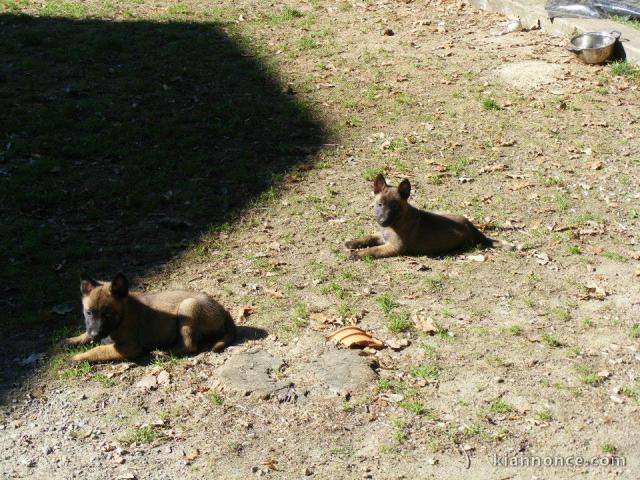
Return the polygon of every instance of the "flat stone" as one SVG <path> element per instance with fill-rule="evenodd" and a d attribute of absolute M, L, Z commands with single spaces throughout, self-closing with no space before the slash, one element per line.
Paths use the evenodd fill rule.
<path fill-rule="evenodd" d="M 274 393 L 287 387 L 289 382 L 276 381 L 272 374 L 280 370 L 284 365 L 283 360 L 274 356 L 267 352 L 259 351 L 250 353 L 242 353 L 232 356 L 218 369 L 216 373 L 221 386 L 240 392 L 246 395 L 254 393 L 262 397 L 269 397 Z"/>
<path fill-rule="evenodd" d="M 163 370 L 158 374 L 157 379 L 157 383 L 160 385 L 165 385 L 170 383 L 170 373 L 165 370 Z"/>
<path fill-rule="evenodd" d="M 147 375 L 149 376 L 145 376 L 135 384 L 135 387 L 147 390 L 152 390 L 156 389 L 158 385 L 156 377 L 152 375 Z"/>
<path fill-rule="evenodd" d="M 562 70 L 562 66 L 558 65 L 534 60 L 532 61 L 517 62 L 508 64 L 499 69 L 498 73 L 500 78 L 505 82 L 517 88 L 526 90 L 554 82 Z"/>
<path fill-rule="evenodd" d="M 342 395 L 355 394 L 364 391 L 376 380 L 377 376 L 365 358 L 358 355 L 356 351 L 340 349 L 332 349 L 325 353 L 317 360 L 311 364 L 309 375 L 314 375 L 319 386 L 327 390 L 333 394 Z"/>

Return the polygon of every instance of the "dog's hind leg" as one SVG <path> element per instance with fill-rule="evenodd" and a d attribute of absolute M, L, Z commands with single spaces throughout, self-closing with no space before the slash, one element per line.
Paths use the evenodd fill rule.
<path fill-rule="evenodd" d="M 178 349 L 185 353 L 193 353 L 197 351 L 197 332 L 195 323 L 198 315 L 199 315 L 199 305 L 197 300 L 193 298 L 189 298 L 182 301 L 178 308 L 178 322 L 181 346 L 180 344 Z"/>

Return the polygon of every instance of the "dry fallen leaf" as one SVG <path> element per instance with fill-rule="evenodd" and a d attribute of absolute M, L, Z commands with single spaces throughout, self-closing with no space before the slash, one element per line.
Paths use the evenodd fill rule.
<path fill-rule="evenodd" d="M 185 453 L 185 457 L 187 461 L 192 461 L 196 459 L 199 455 L 200 453 L 198 449 L 196 448 L 191 448 L 188 453 Z"/>
<path fill-rule="evenodd" d="M 601 170 L 603 165 L 601 161 L 593 161 L 595 162 L 591 162 L 587 163 L 588 168 L 592 170 Z"/>
<path fill-rule="evenodd" d="M 586 299 L 590 299 L 603 300 L 608 294 L 604 287 L 596 284 L 587 284 L 586 287 L 586 294 L 581 298 Z"/>
<path fill-rule="evenodd" d="M 254 312 L 254 309 L 250 306 L 247 305 L 238 307 L 232 312 L 232 316 L 236 324 L 241 325 L 246 322 L 246 318 Z"/>
<path fill-rule="evenodd" d="M 278 290 L 265 288 L 265 292 L 274 297 L 274 298 L 278 298 L 280 299 L 285 298 L 285 295 L 279 291 Z"/>
<path fill-rule="evenodd" d="M 494 164 L 492 165 L 488 165 L 481 168 L 479 172 L 480 174 L 485 173 L 490 173 L 507 170 L 507 166 L 504 164 Z"/>
<path fill-rule="evenodd" d="M 411 314 L 411 318 L 417 330 L 424 332 L 428 334 L 435 334 L 438 330 L 433 319 L 427 315 L 425 310 L 420 309 L 418 310 L 414 310 Z"/>
<path fill-rule="evenodd" d="M 384 348 L 384 343 L 375 338 L 360 328 L 352 326 L 346 326 L 334 332 L 326 337 L 327 339 L 332 340 L 337 344 L 341 343 L 349 348 L 358 347 L 370 347 L 380 349 Z"/>
<path fill-rule="evenodd" d="M 530 184 L 525 182 L 519 182 L 510 186 L 510 188 L 512 191 L 516 191 L 532 187 L 533 185 Z"/>

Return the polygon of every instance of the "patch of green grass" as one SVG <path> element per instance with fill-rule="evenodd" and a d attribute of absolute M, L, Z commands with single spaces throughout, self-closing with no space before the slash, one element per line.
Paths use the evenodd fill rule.
<path fill-rule="evenodd" d="M 433 360 L 437 360 L 438 358 L 437 348 L 424 342 L 421 342 L 419 346 L 424 353 L 426 358 L 432 359 Z"/>
<path fill-rule="evenodd" d="M 417 400 L 408 399 L 403 401 L 399 402 L 400 407 L 417 415 L 421 415 L 427 412 L 425 405 L 421 402 Z"/>
<path fill-rule="evenodd" d="M 542 343 L 543 343 L 549 347 L 554 348 L 561 347 L 563 344 L 557 337 L 551 334 L 543 334 L 541 337 Z"/>
<path fill-rule="evenodd" d="M 425 365 L 423 366 L 415 367 L 411 369 L 410 374 L 412 376 L 415 378 L 430 380 L 433 380 L 437 378 L 441 370 L 435 365 Z"/>
<path fill-rule="evenodd" d="M 377 387 L 379 391 L 393 391 L 397 389 L 401 386 L 397 381 L 386 378 L 379 378 L 377 382 Z"/>
<path fill-rule="evenodd" d="M 640 20 L 639 20 L 635 18 L 629 18 L 624 16 L 616 15 L 615 15 L 608 17 L 612 20 L 616 22 L 624 24 L 630 27 L 635 29 L 640 30 Z"/>
<path fill-rule="evenodd" d="M 487 111 L 496 111 L 501 110 L 501 108 L 498 104 L 495 99 L 491 98 L 486 98 L 484 99 L 483 99 L 481 104 L 483 109 Z"/>
<path fill-rule="evenodd" d="M 29 5 L 29 0 L 0 0 L 0 13 L 4 12 L 17 13 L 21 13 L 23 8 L 27 8 Z"/>
<path fill-rule="evenodd" d="M 171 17 L 178 16 L 194 16 L 195 12 L 189 5 L 181 3 L 176 3 L 171 5 L 167 9 L 167 15 Z"/>
<path fill-rule="evenodd" d="M 399 105 L 405 106 L 413 104 L 412 103 L 411 97 L 406 93 L 402 92 L 398 94 L 397 94 L 395 98 L 396 103 Z"/>
<path fill-rule="evenodd" d="M 151 363 L 155 366 L 164 369 L 170 366 L 178 365 L 179 361 L 179 358 L 171 353 L 162 352 L 158 355 L 154 357 Z"/>
<path fill-rule="evenodd" d="M 571 314 L 569 309 L 565 307 L 554 307 L 549 309 L 546 314 L 549 319 L 558 322 L 568 322 L 571 318 Z"/>
<path fill-rule="evenodd" d="M 127 435 L 121 439 L 121 442 L 125 444 L 139 443 L 142 444 L 150 444 L 164 437 L 162 433 L 156 430 L 151 426 L 147 426 L 131 428 L 127 433 Z"/>
<path fill-rule="evenodd" d="M 443 180 L 442 181 L 442 177 L 443 176 L 435 174 L 437 175 L 432 175 L 428 177 L 428 182 L 433 185 L 438 185 L 442 184 Z"/>
<path fill-rule="evenodd" d="M 548 409 L 542 409 L 535 412 L 534 413 L 534 418 L 539 421 L 544 422 L 549 422 L 553 420 L 553 416 L 551 411 Z"/>
<path fill-rule="evenodd" d="M 59 373 L 62 378 L 67 379 L 76 378 L 87 375 L 93 372 L 95 370 L 88 361 L 82 361 L 76 365 L 63 369 Z"/>
<path fill-rule="evenodd" d="M 241 452 L 243 448 L 242 444 L 238 441 L 234 440 L 228 440 L 225 442 L 228 450 L 232 453 L 237 453 Z"/>
<path fill-rule="evenodd" d="M 298 10 L 293 8 L 289 6 L 284 6 L 280 12 L 276 14 L 269 15 L 268 18 L 271 24 L 281 24 L 289 22 L 296 19 L 304 17 L 304 14 Z"/>
<path fill-rule="evenodd" d="M 300 50 L 309 50 L 314 49 L 319 47 L 319 45 L 317 41 L 311 36 L 305 36 L 298 40 L 297 45 Z"/>
<path fill-rule="evenodd" d="M 611 260 L 623 262 L 624 261 L 626 261 L 626 258 L 622 255 L 616 252 L 614 252 L 607 250 L 602 251 L 602 256 Z"/>
<path fill-rule="evenodd" d="M 477 336 L 482 337 L 486 337 L 490 335 L 491 334 L 490 330 L 486 327 L 477 327 L 473 329 L 473 333 Z"/>
<path fill-rule="evenodd" d="M 640 324 L 633 324 L 629 331 L 629 337 L 633 339 L 637 339 L 640 338 Z"/>
<path fill-rule="evenodd" d="M 180 407 L 169 407 L 171 408 L 161 410 L 159 414 L 160 419 L 164 422 L 178 417 L 182 415 L 183 411 L 184 410 Z"/>
<path fill-rule="evenodd" d="M 581 382 L 587 385 L 596 386 L 600 384 L 602 380 L 598 376 L 596 371 L 589 367 L 581 366 L 576 366 L 576 372 L 578 373 L 578 377 Z"/>
<path fill-rule="evenodd" d="M 39 12 L 39 15 L 43 17 L 57 17 L 78 18 L 85 17 L 88 12 L 88 8 L 83 3 L 61 0 L 49 0 L 44 3 Z"/>
<path fill-rule="evenodd" d="M 444 282 L 445 278 L 442 274 L 436 273 L 437 274 L 432 274 L 425 276 L 424 281 L 426 288 L 431 291 L 437 290 L 443 287 Z"/>
<path fill-rule="evenodd" d="M 522 330 L 518 325 L 510 325 L 512 326 L 505 327 L 501 327 L 500 329 L 501 333 L 510 335 L 515 336 L 517 336 L 521 334 Z"/>
<path fill-rule="evenodd" d="M 369 182 L 372 182 L 378 175 L 382 175 L 384 173 L 384 169 L 380 168 L 367 168 L 364 172 L 364 179 Z"/>
<path fill-rule="evenodd" d="M 343 286 L 342 286 L 335 281 L 331 281 L 321 289 L 322 293 L 325 294 L 331 293 L 335 295 L 339 299 L 343 300 L 346 296 L 346 292 Z"/>
<path fill-rule="evenodd" d="M 563 212 L 567 210 L 568 208 L 568 198 L 566 194 L 559 194 L 559 193 L 554 196 L 554 201 L 559 211 Z"/>
<path fill-rule="evenodd" d="M 569 254 L 574 255 L 580 255 L 581 253 L 581 252 L 580 248 L 576 245 L 569 245 L 567 248 Z"/>
<path fill-rule="evenodd" d="M 640 381 L 636 381 L 634 385 L 626 385 L 620 388 L 620 393 L 624 396 L 634 400 L 640 406 Z"/>
<path fill-rule="evenodd" d="M 640 69 L 631 63 L 627 61 L 618 61 L 610 64 L 609 67 L 609 71 L 612 76 L 623 76 L 631 79 L 636 81 L 640 81 Z"/>
<path fill-rule="evenodd" d="M 388 315 L 387 328 L 390 332 L 399 333 L 404 332 L 409 330 L 413 327 L 413 323 L 410 318 L 409 314 L 405 312 L 393 312 Z"/>
<path fill-rule="evenodd" d="M 402 419 L 396 418 L 392 418 L 391 423 L 394 429 L 393 434 L 393 440 L 396 445 L 400 445 L 404 444 L 407 438 L 406 431 L 405 432 L 406 427 L 406 423 Z"/>
<path fill-rule="evenodd" d="M 370 265 L 369 266 L 373 265 L 375 261 L 373 257 L 368 255 L 364 255 L 366 256 L 361 257 L 361 261 L 366 265 Z"/>
<path fill-rule="evenodd" d="M 219 393 L 215 392 L 210 392 L 208 393 L 207 393 L 206 397 L 210 403 L 214 406 L 220 406 L 224 403 L 224 399 L 223 398 Z"/>
<path fill-rule="evenodd" d="M 508 413 L 513 411 L 513 407 L 506 402 L 502 398 L 498 398 L 491 403 L 489 408 L 490 412 L 498 414 Z"/>
<path fill-rule="evenodd" d="M 447 170 L 451 172 L 456 176 L 460 176 L 464 172 L 465 168 L 469 165 L 470 161 L 466 158 L 457 158 L 455 162 L 447 166 Z"/>
<path fill-rule="evenodd" d="M 447 339 L 448 340 L 452 338 L 449 332 L 448 328 L 445 327 L 437 322 L 433 322 L 436 329 L 435 334 L 437 336 L 443 339 Z"/>
<path fill-rule="evenodd" d="M 101 383 L 106 387 L 110 387 L 114 385 L 115 384 L 114 380 L 99 372 L 94 375 L 94 380 L 95 380 Z"/>
<path fill-rule="evenodd" d="M 608 442 L 606 442 L 601 445 L 601 449 L 602 453 L 608 455 L 612 455 L 616 453 L 617 451 L 617 447 L 616 447 L 612 444 Z"/>
<path fill-rule="evenodd" d="M 304 327 L 307 323 L 308 314 L 308 310 L 306 305 L 298 302 L 295 306 L 291 315 L 291 320 L 295 328 L 300 328 Z"/>
<path fill-rule="evenodd" d="M 389 315 L 398 305 L 387 293 L 382 295 L 378 296 L 375 300 L 378 305 L 382 311 L 385 315 Z"/>

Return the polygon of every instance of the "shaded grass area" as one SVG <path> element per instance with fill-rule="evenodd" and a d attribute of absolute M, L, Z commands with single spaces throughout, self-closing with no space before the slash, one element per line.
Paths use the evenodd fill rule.
<path fill-rule="evenodd" d="M 51 306 L 77 303 L 77 276 L 82 269 L 108 279 L 117 269 L 137 274 L 151 271 L 177 255 L 194 250 L 205 258 L 214 248 L 215 237 L 242 209 L 274 194 L 283 176 L 308 160 L 324 141 L 325 130 L 303 102 L 286 93 L 275 77 L 274 69 L 236 30 L 234 24 L 222 21 L 197 23 L 136 21 L 116 22 L 5 14 L 0 15 L 0 163 L 0 249 L 0 303 L 4 312 L 2 342 L 13 347 L 22 337 L 32 349 L 30 331 L 48 333 L 74 320 L 75 312 L 53 316 Z M 10 381 L 5 367 L 2 383 Z M 5 352 L 5 362 L 12 355 L 11 348 Z"/>

